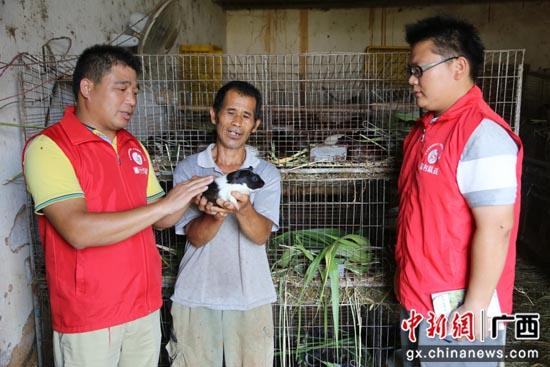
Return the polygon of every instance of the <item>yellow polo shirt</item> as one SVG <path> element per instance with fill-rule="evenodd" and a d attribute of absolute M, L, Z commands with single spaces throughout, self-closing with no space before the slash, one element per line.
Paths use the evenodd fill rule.
<path fill-rule="evenodd" d="M 35 207 L 35 213 L 42 214 L 41 210 L 45 207 L 53 203 L 73 198 L 84 198 L 84 194 L 72 165 L 64 153 L 54 141 L 45 135 L 39 135 L 30 142 L 25 152 L 24 163 L 24 172 L 28 190 L 31 194 L 33 198 Z M 149 161 L 149 168 L 147 190 L 147 201 L 152 202 L 165 194 L 157 179 L 153 169 L 149 155 L 146 149 L 141 145 Z M 96 130 L 91 130 L 97 135 L 108 141 L 108 139 L 100 132 Z M 111 144 L 116 152 L 117 150 L 116 136 Z"/>

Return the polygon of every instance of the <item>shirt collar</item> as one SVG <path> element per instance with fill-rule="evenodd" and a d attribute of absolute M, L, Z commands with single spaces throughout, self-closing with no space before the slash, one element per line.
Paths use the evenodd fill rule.
<path fill-rule="evenodd" d="M 102 133 L 102 132 L 91 126 L 86 124 L 84 124 L 89 131 L 90 131 L 101 138 L 102 139 L 110 144 L 115 145 L 116 145 L 116 134 L 112 142 L 105 134 Z"/>
<path fill-rule="evenodd" d="M 207 148 L 198 154 L 197 162 L 200 167 L 205 168 L 213 168 L 217 171 L 221 173 L 222 172 L 215 162 L 212 155 L 212 150 L 216 144 L 210 144 Z M 246 154 L 245 159 L 240 168 L 247 168 L 251 166 L 254 168 L 256 168 L 260 162 L 257 149 L 251 146 L 247 145 L 245 147 Z"/>
<path fill-rule="evenodd" d="M 75 112 L 75 106 L 67 106 L 65 109 L 63 118 L 60 123 L 62 127 L 66 132 L 72 144 L 75 145 L 92 141 L 106 141 L 110 144 L 112 143 L 104 139 L 79 120 Z M 118 130 L 114 140 L 120 147 L 127 140 L 131 138 L 131 135 L 124 129 Z"/>

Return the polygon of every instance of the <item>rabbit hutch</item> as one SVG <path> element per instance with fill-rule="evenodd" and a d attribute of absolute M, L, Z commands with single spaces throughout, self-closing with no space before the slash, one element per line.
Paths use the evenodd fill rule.
<path fill-rule="evenodd" d="M 395 218 L 395 176 L 399 166 L 400 143 L 419 113 L 406 80 L 407 51 L 388 48 L 369 49 L 364 53 L 315 53 L 272 55 L 229 55 L 216 48 L 181 49 L 181 54 L 140 55 L 143 64 L 137 108 L 129 127 L 149 151 L 156 172 L 165 189 L 171 188 L 173 169 L 180 160 L 204 148 L 213 141 L 215 132 L 208 113 L 216 90 L 226 82 L 235 79 L 249 81 L 260 90 L 264 99 L 262 124 L 249 142 L 262 157 L 277 166 L 282 176 L 280 231 L 270 238 L 267 251 L 279 300 L 274 306 L 276 366 L 384 366 L 391 362 L 398 342 L 397 309 L 392 292 L 392 228 Z M 74 103 L 71 88 L 71 75 L 77 58 L 69 56 L 46 58 L 42 56 L 24 55 L 20 72 L 25 137 L 29 137 L 59 119 L 65 106 Z M 524 51 L 520 50 L 486 50 L 484 70 L 479 83 L 490 105 L 518 130 Z M 163 260 L 163 288 L 166 301 L 162 311 L 164 341 L 169 334 L 169 301 L 185 241 L 170 230 L 156 232 L 158 248 Z M 37 322 L 42 360 L 47 360 L 51 350 L 49 310 L 43 252 L 35 229 L 32 259 L 37 289 Z M 169 364 L 163 350 L 160 364 Z"/>

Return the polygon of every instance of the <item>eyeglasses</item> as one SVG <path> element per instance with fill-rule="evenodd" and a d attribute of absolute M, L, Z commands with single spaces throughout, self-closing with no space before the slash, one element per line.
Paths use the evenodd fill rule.
<path fill-rule="evenodd" d="M 461 56 L 455 56 L 444 59 L 438 62 L 433 63 L 424 65 L 417 65 L 411 64 L 407 65 L 407 70 L 409 77 L 412 76 L 416 77 L 418 79 L 422 77 L 423 73 L 441 64 L 451 60 L 459 58 Z"/>

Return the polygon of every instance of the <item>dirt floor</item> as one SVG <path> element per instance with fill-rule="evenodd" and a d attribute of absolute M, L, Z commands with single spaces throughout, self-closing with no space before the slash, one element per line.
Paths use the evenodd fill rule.
<path fill-rule="evenodd" d="M 533 349 L 537 350 L 539 354 L 539 358 L 532 362 L 507 362 L 505 366 L 514 367 L 535 367 L 550 366 L 550 271 L 539 266 L 535 266 L 524 258 L 520 256 L 517 261 L 516 272 L 516 281 L 514 293 L 514 313 L 536 313 L 540 314 L 540 339 L 536 341 L 520 341 L 515 339 L 514 332 L 514 327 L 510 325 L 507 331 L 507 346 L 514 348 L 529 349 Z"/>

